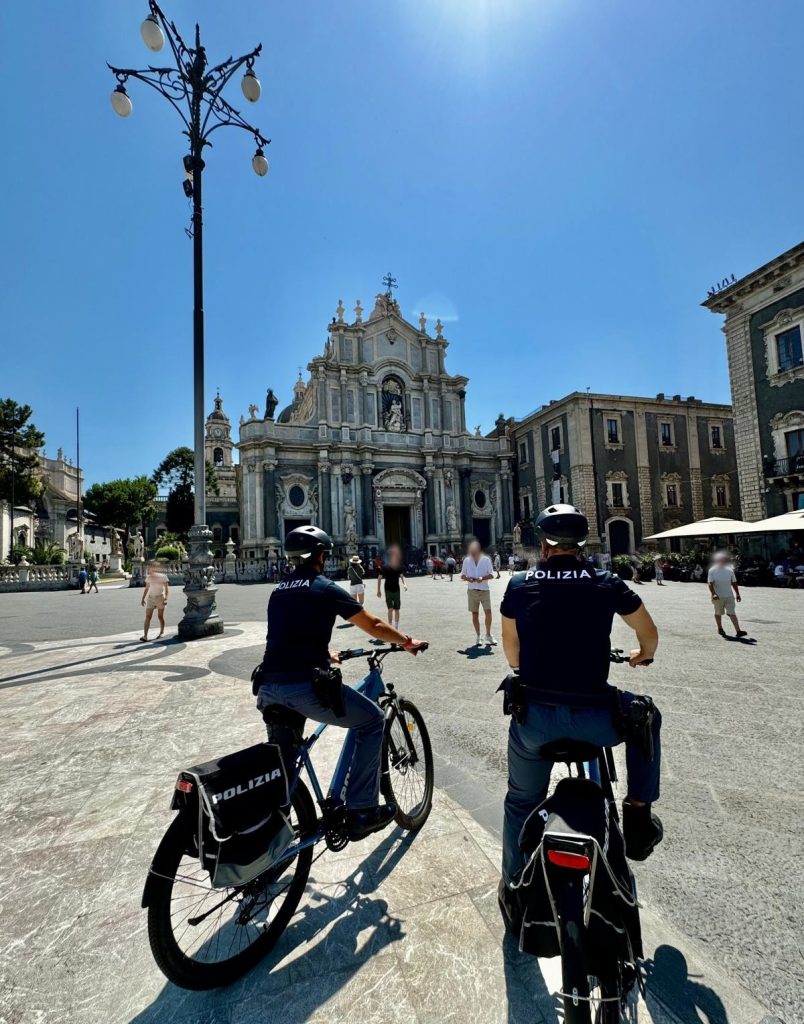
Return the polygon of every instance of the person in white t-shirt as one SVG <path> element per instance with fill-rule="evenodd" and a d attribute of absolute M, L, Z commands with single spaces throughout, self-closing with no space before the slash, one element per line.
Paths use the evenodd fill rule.
<path fill-rule="evenodd" d="M 516 559 L 513 553 L 508 556 L 508 565 L 509 577 L 513 576 L 516 566 Z"/>
<path fill-rule="evenodd" d="M 474 646 L 496 646 L 496 641 L 491 632 L 492 620 L 490 593 L 488 581 L 494 577 L 492 562 L 488 556 L 483 554 L 479 541 L 475 540 L 470 543 L 467 556 L 464 558 L 461 571 L 461 579 L 468 584 L 468 608 L 471 615 L 476 637 Z M 479 615 L 479 608 L 483 606 L 485 622 L 485 638 L 481 642 Z"/>
<path fill-rule="evenodd" d="M 708 572 L 707 580 L 714 608 L 714 616 L 718 633 L 725 638 L 726 634 L 722 626 L 722 617 L 725 612 L 735 627 L 736 636 L 740 638 L 747 635 L 747 631 L 741 630 L 735 611 L 735 602 L 740 602 L 741 598 L 735 574 L 727 552 L 717 552 L 713 557 L 711 566 Z"/>

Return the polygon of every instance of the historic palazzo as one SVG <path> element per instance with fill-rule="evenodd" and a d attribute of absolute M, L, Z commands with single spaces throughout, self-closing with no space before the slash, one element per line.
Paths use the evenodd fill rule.
<path fill-rule="evenodd" d="M 308 364 L 309 378 L 295 383 L 293 401 L 276 416 L 277 399 L 269 388 L 263 415 L 255 404 L 240 424 L 240 551 L 245 558 L 276 557 L 287 532 L 298 525 L 314 522 L 331 534 L 342 555 L 357 551 L 369 555 L 397 542 L 411 549 L 435 552 L 475 535 L 486 545 L 510 544 L 513 522 L 512 454 L 504 420 L 500 417 L 493 437 L 468 433 L 465 418 L 466 377 L 449 375 L 445 366 L 448 343 L 438 320 L 431 335 L 424 313 L 416 326 L 405 320 L 392 293 L 391 277 L 367 318 L 359 301 L 350 323 L 340 302 L 323 351 Z"/>

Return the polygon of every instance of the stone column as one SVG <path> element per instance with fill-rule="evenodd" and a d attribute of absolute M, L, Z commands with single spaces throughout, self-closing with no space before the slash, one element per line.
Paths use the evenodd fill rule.
<path fill-rule="evenodd" d="M 331 502 L 329 464 L 319 464 L 319 471 L 318 479 L 319 489 L 319 497 L 320 501 L 319 506 L 320 526 L 326 532 L 331 534 L 332 528 L 332 521 Z"/>
<path fill-rule="evenodd" d="M 750 335 L 750 315 L 738 308 L 727 316 L 723 330 L 727 340 L 727 350 L 732 399 L 735 446 L 742 518 L 752 521 L 763 519 L 767 514 L 764 472 L 761 455 L 774 453 L 762 451 Z"/>
<path fill-rule="evenodd" d="M 461 433 L 466 433 L 466 422 L 465 405 L 466 391 L 462 389 L 458 393 L 460 401 L 460 424 L 459 424 Z"/>
<path fill-rule="evenodd" d="M 465 538 L 472 534 L 472 513 L 471 490 L 471 480 L 472 472 L 471 467 L 462 467 L 459 469 L 460 479 L 461 507 L 460 512 L 462 529 Z"/>
<path fill-rule="evenodd" d="M 256 468 L 254 475 L 255 498 L 254 502 L 255 512 L 255 538 L 257 543 L 261 548 L 264 535 L 264 517 L 263 494 L 263 475 L 262 466 L 260 463 Z"/>
<path fill-rule="evenodd" d="M 348 423 L 347 405 L 347 373 L 345 369 L 341 369 L 340 374 L 341 411 L 341 424 L 345 424 Z"/>
<path fill-rule="evenodd" d="M 424 430 L 432 430 L 430 390 L 429 380 L 425 378 L 422 386 L 423 390 L 422 392 L 423 398 Z"/>
<path fill-rule="evenodd" d="M 426 536 L 433 536 L 438 532 L 436 518 L 435 489 L 435 471 L 431 468 L 425 468 L 425 476 L 427 480 L 426 496 L 426 519 L 425 532 Z"/>
<path fill-rule="evenodd" d="M 272 543 L 276 541 L 278 537 L 276 486 L 276 461 L 270 460 L 263 463 L 264 475 L 264 509 L 265 537 L 270 539 Z"/>
<path fill-rule="evenodd" d="M 372 474 L 373 472 L 373 466 L 369 464 L 365 464 L 361 467 L 362 479 L 361 483 L 362 489 L 362 504 L 363 514 L 362 533 L 366 539 L 376 536 L 376 531 L 374 521 L 373 488 Z"/>
<path fill-rule="evenodd" d="M 331 482 L 331 515 L 332 531 L 333 535 L 341 536 L 343 530 L 343 519 L 342 508 L 343 504 L 342 493 L 342 470 L 340 465 L 332 465 L 330 474 Z"/>
<path fill-rule="evenodd" d="M 500 500 L 499 504 L 500 512 L 500 535 L 511 533 L 513 528 L 511 505 L 509 491 L 509 474 L 505 470 L 497 474 L 497 487 Z"/>

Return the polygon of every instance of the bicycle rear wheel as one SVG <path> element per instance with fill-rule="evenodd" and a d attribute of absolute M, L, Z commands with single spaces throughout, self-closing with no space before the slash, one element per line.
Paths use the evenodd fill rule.
<path fill-rule="evenodd" d="M 229 984 L 244 974 L 270 952 L 295 912 L 307 881 L 313 854 L 312 844 L 292 858 L 269 870 L 247 885 L 225 889 L 212 888 L 208 872 L 187 852 L 196 823 L 195 813 L 185 809 L 179 813 L 168 828 L 155 854 L 149 884 L 152 888 L 148 902 L 148 935 L 152 952 L 158 966 L 171 982 L 181 987 L 196 990 L 211 989 Z M 306 786 L 299 779 L 292 794 L 291 824 L 298 839 L 313 835 L 317 823 L 315 807 Z"/>
<path fill-rule="evenodd" d="M 395 820 L 400 827 L 415 832 L 423 826 L 431 810 L 434 784 L 434 772 L 432 751 L 428 732 L 423 717 L 418 709 L 408 700 L 402 698 L 394 705 L 386 724 L 383 745 L 381 788 L 384 799 L 397 805 Z"/>
<path fill-rule="evenodd" d="M 565 1024 L 617 1024 L 621 1021 L 622 989 L 620 965 L 615 961 L 611 961 L 605 977 L 597 977 L 589 972 L 587 951 L 585 947 L 586 935 L 584 924 L 584 877 L 562 878 L 558 894 L 558 904 L 562 970 L 562 994 Z"/>

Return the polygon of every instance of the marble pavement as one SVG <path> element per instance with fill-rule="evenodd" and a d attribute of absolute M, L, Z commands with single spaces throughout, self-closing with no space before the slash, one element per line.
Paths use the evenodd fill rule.
<path fill-rule="evenodd" d="M 4 811 L 0 843 L 0 1024 L 164 1024 L 235 1024 L 359 1021 L 369 1024 L 465 1022 L 523 1024 L 558 1021 L 559 961 L 538 962 L 520 955 L 503 930 L 495 899 L 500 853 L 497 839 L 440 790 L 428 823 L 417 837 L 394 830 L 316 860 L 303 904 L 273 955 L 231 988 L 208 993 L 187 993 L 167 983 L 150 957 L 140 896 L 149 860 L 169 820 L 168 801 L 178 768 L 258 741 L 264 733 L 246 682 L 226 671 L 231 651 L 260 644 L 264 626 L 250 622 L 228 625 L 224 635 L 188 645 L 175 640 L 141 645 L 133 632 L 87 639 L 0 645 L 0 802 Z M 645 909 L 648 1001 L 632 1008 L 634 1022 L 708 1019 L 713 1024 L 758 1024 L 766 1014 L 750 996 L 725 982 L 710 965 L 685 964 L 681 943 Z M 337 732 L 315 749 L 324 777 L 337 749 Z M 359 670 L 350 664 L 347 675 L 354 681 Z"/>

